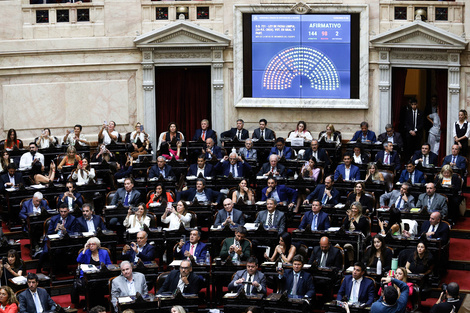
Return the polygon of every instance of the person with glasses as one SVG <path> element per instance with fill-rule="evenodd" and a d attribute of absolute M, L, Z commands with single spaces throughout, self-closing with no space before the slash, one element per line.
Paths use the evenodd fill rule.
<path fill-rule="evenodd" d="M 165 280 L 161 288 L 159 289 L 157 294 L 163 294 L 168 293 L 172 294 L 178 289 L 184 294 L 198 294 L 201 288 L 202 279 L 199 276 L 192 272 L 192 266 L 190 261 L 185 260 L 181 262 L 179 269 L 172 270 Z"/>
<path fill-rule="evenodd" d="M 266 278 L 264 274 L 258 270 L 258 261 L 256 257 L 251 257 L 247 260 L 246 269 L 244 270 L 240 270 L 236 272 L 232 280 L 228 286 L 228 290 L 232 292 L 238 292 L 242 289 L 244 289 L 246 294 L 262 294 L 266 295 Z"/>

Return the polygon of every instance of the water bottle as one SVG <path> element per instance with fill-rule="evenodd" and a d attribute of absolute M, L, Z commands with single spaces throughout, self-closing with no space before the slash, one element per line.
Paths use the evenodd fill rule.
<path fill-rule="evenodd" d="M 210 265 L 210 260 L 211 262 L 210 255 L 209 251 L 208 250 L 206 253 L 205 260 L 205 264 Z"/>
<path fill-rule="evenodd" d="M 232 147 L 231 153 L 237 153 L 237 151 L 235 147 Z"/>
<path fill-rule="evenodd" d="M 382 263 L 380 258 L 379 256 L 377 263 L 377 275 L 382 275 Z"/>

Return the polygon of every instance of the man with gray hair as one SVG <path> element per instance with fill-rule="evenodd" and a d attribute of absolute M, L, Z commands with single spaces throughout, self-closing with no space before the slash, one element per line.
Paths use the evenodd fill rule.
<path fill-rule="evenodd" d="M 166 179 L 170 179 L 174 178 L 175 174 L 173 172 L 172 167 L 166 164 L 166 160 L 164 156 L 159 156 L 157 159 L 157 165 L 153 165 L 150 169 L 148 179 L 155 178 L 159 178 L 161 174 L 161 176 Z"/>
<path fill-rule="evenodd" d="M 245 162 L 242 157 L 238 156 L 235 152 L 231 152 L 229 156 L 224 156 L 221 161 L 216 164 L 214 168 L 218 174 L 222 175 L 227 178 L 231 173 L 233 177 L 240 177 L 238 178 L 246 177 L 249 175 L 252 169 L 248 162 Z"/>
<path fill-rule="evenodd" d="M 240 156 L 244 157 L 247 160 L 257 160 L 257 150 L 253 148 L 253 140 L 251 139 L 247 139 L 245 142 L 245 147 L 240 148 L 239 151 Z"/>
<path fill-rule="evenodd" d="M 236 127 L 221 133 L 221 138 L 232 138 L 232 139 L 236 138 L 239 140 L 244 140 L 249 138 L 249 134 L 248 130 L 244 129 L 244 122 L 242 119 L 238 119 Z"/>
<path fill-rule="evenodd" d="M 145 276 L 141 273 L 133 273 L 132 264 L 128 261 L 123 261 L 120 265 L 121 275 L 117 277 L 112 280 L 111 301 L 117 313 L 117 305 L 119 297 L 134 296 L 139 292 L 142 296 L 147 295 L 148 291 Z"/>
<path fill-rule="evenodd" d="M 269 175 L 280 177 L 278 176 L 286 177 L 287 173 L 286 169 L 283 165 L 278 163 L 279 161 L 279 156 L 275 154 L 271 154 L 269 157 L 269 161 L 268 163 L 264 163 L 257 175 L 258 176 L 271 176 Z"/>
<path fill-rule="evenodd" d="M 25 220 L 27 219 L 29 215 L 36 214 L 41 214 L 44 210 L 46 211 L 51 209 L 48 206 L 47 201 L 43 198 L 43 194 L 40 192 L 35 192 L 32 199 L 24 201 L 21 210 L 19 214 L 20 219 Z M 34 252 L 40 251 L 39 240 L 41 236 L 43 231 L 42 229 L 42 225 L 32 224 L 30 229 L 24 229 L 29 232 L 31 240 L 31 247 L 33 247 Z"/>
<path fill-rule="evenodd" d="M 397 171 L 401 168 L 400 158 L 397 152 L 393 150 L 393 143 L 391 142 L 384 142 L 383 145 L 384 150 L 379 151 L 376 155 L 375 160 L 375 162 L 380 162 L 385 165 L 394 165 L 395 170 Z"/>
<path fill-rule="evenodd" d="M 403 150 L 403 140 L 401 134 L 397 132 L 395 132 L 392 124 L 386 124 L 385 128 L 386 132 L 380 134 L 378 138 L 378 141 L 383 142 L 381 143 L 390 142 L 398 146 L 399 150 Z"/>

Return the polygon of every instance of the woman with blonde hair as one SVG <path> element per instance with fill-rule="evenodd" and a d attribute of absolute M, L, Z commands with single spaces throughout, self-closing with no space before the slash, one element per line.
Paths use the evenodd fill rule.
<path fill-rule="evenodd" d="M 57 165 L 58 170 L 62 170 L 63 166 L 74 166 L 77 161 L 78 163 L 81 159 L 81 158 L 77 153 L 76 148 L 73 146 L 69 146 L 67 149 L 67 153 L 66 155 L 61 161 L 58 166 Z"/>
<path fill-rule="evenodd" d="M 333 124 L 328 124 L 325 131 L 320 132 L 318 139 L 318 141 L 322 141 L 322 140 L 328 143 L 334 143 L 338 146 L 341 142 L 340 134 L 337 132 L 336 132 Z"/>
<path fill-rule="evenodd" d="M 370 178 L 374 182 L 380 182 L 384 181 L 384 179 L 383 174 L 379 172 L 377 165 L 374 163 L 369 163 L 367 167 L 366 176 L 365 180 L 367 181 Z"/>
<path fill-rule="evenodd" d="M 149 216 L 146 215 L 148 211 L 146 207 L 145 203 L 139 203 L 137 207 L 137 209 L 133 215 L 133 211 L 131 207 L 129 207 L 127 216 L 126 217 L 123 223 L 123 225 L 127 228 L 129 232 L 136 232 L 144 229 L 144 225 L 145 225 L 150 228 L 150 224 L 151 220 Z"/>
<path fill-rule="evenodd" d="M 171 309 L 171 313 L 186 313 L 185 309 L 181 306 L 177 305 L 175 307 L 174 305 Z"/>

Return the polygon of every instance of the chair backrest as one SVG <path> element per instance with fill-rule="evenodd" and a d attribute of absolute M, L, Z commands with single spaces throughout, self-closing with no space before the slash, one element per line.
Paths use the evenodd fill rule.
<path fill-rule="evenodd" d="M 342 247 L 338 245 L 334 245 L 336 246 L 332 246 L 332 248 L 336 248 L 341 251 L 340 252 L 342 257 L 342 266 L 340 270 L 343 271 L 345 268 L 345 253 L 343 247 Z"/>
<path fill-rule="evenodd" d="M 381 169 L 378 171 L 383 174 L 384 180 L 384 181 L 387 193 L 388 191 L 389 193 L 392 189 L 393 191 L 394 179 L 395 176 L 392 171 Z"/>
<path fill-rule="evenodd" d="M 51 217 L 50 217 L 46 219 L 43 224 L 43 236 L 46 236 L 48 229 L 50 223 Z"/>
<path fill-rule="evenodd" d="M 147 212 L 147 216 L 150 217 L 150 228 L 156 228 L 157 226 L 157 219 L 156 215 L 152 212 Z"/>
<path fill-rule="evenodd" d="M 189 212 L 192 216 L 190 223 L 190 227 L 193 228 L 197 227 L 197 215 L 194 211 L 188 210 L 188 214 Z"/>
<path fill-rule="evenodd" d="M 114 196 L 116 192 L 117 191 L 111 191 L 107 193 L 106 198 L 106 205 L 110 205 L 110 203 L 111 203 Z"/>
<path fill-rule="evenodd" d="M 170 271 L 168 271 L 160 274 L 159 275 L 157 278 L 155 288 L 155 293 L 159 292 L 158 291 L 162 286 L 165 280 L 170 273 Z"/>
<path fill-rule="evenodd" d="M 398 256 L 398 267 L 403 267 L 405 266 L 408 259 L 410 255 L 414 253 L 415 249 L 405 249 L 400 252 Z"/>
<path fill-rule="evenodd" d="M 308 247 L 304 244 L 300 244 L 296 253 L 297 254 L 299 254 L 303 256 L 305 263 L 307 263 L 308 259 Z"/>

